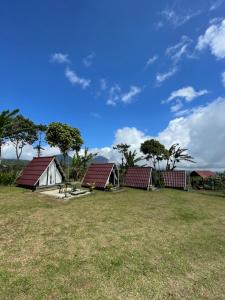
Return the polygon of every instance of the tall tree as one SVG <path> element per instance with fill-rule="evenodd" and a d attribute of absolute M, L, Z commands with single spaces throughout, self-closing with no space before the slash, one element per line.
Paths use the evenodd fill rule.
<path fill-rule="evenodd" d="M 118 151 L 121 155 L 121 169 L 123 169 L 125 165 L 125 158 L 126 160 L 125 155 L 127 154 L 128 150 L 130 147 L 130 145 L 121 143 L 122 144 L 117 144 L 117 145 L 113 147 L 113 149 Z"/>
<path fill-rule="evenodd" d="M 19 160 L 22 154 L 24 146 L 27 145 L 31 145 L 38 139 L 36 126 L 32 121 L 27 118 L 26 118 L 21 115 L 16 115 L 18 116 L 14 117 L 10 123 L 10 127 L 7 128 L 7 134 L 14 147 L 15 147 L 17 160 Z"/>
<path fill-rule="evenodd" d="M 11 111 L 7 110 L 5 110 L 0 113 L 0 163 L 1 165 L 2 153 L 2 147 L 7 139 L 7 128 L 9 128 L 10 124 L 10 123 L 14 117 L 18 114 L 19 110 L 17 109 L 15 109 Z"/>
<path fill-rule="evenodd" d="M 166 159 L 167 161 L 166 169 L 169 170 L 173 170 L 177 167 L 177 163 L 184 161 L 188 162 L 195 163 L 194 158 L 186 152 L 189 150 L 185 148 L 181 148 L 178 143 L 176 143 L 172 145 L 167 151 Z"/>
<path fill-rule="evenodd" d="M 64 164 L 66 161 L 66 155 L 67 157 L 69 151 L 74 150 L 78 153 L 80 149 L 83 142 L 79 129 L 75 128 L 72 127 L 66 124 L 58 122 L 54 122 L 50 124 L 49 124 L 48 128 L 46 132 L 46 139 L 49 145 L 53 147 L 58 147 L 63 155 L 64 157 Z"/>
<path fill-rule="evenodd" d="M 124 154 L 126 162 L 125 163 L 125 168 L 137 166 L 137 163 L 145 159 L 141 156 L 137 156 L 137 154 L 136 150 L 133 151 L 128 151 Z"/>
<path fill-rule="evenodd" d="M 40 157 L 42 153 L 42 149 L 43 151 L 44 149 L 42 146 L 42 145 L 44 141 L 43 136 L 47 129 L 47 126 L 42 124 L 40 124 L 36 126 L 38 137 L 38 142 L 36 146 L 34 148 L 37 152 L 37 157 Z"/>
<path fill-rule="evenodd" d="M 75 153 L 73 157 L 72 164 L 73 169 L 73 173 L 74 177 L 76 180 L 81 179 L 82 175 L 83 176 L 89 162 L 96 156 L 97 156 L 97 153 L 92 153 L 88 152 L 88 148 L 85 148 L 84 150 L 84 154 L 82 155 L 78 154 L 80 153 Z"/>
<path fill-rule="evenodd" d="M 141 152 L 145 155 L 146 160 L 152 161 L 151 162 L 153 167 L 156 168 L 157 164 L 159 169 L 159 162 L 164 159 L 167 152 L 167 151 L 164 145 L 162 145 L 159 141 L 152 139 L 149 140 L 146 140 L 145 142 L 141 144 L 141 149 L 140 147 Z"/>

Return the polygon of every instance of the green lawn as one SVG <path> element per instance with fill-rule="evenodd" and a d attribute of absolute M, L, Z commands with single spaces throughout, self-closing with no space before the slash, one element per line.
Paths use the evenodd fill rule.
<path fill-rule="evenodd" d="M 64 203 L 21 189 L 0 187 L 0 299 L 225 299 L 225 197 L 219 194 L 165 190 L 157 192 L 149 192 L 138 190 L 130 190 L 120 193 L 97 192 L 89 197 L 77 199 Z"/>

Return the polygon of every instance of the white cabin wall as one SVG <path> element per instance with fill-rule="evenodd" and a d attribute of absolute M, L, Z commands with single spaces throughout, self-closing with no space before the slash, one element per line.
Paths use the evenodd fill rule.
<path fill-rule="evenodd" d="M 62 177 L 61 173 L 60 173 L 56 164 L 54 160 L 53 160 L 48 167 L 41 176 L 39 180 L 39 186 L 51 186 L 53 185 L 62 183 L 63 180 Z"/>

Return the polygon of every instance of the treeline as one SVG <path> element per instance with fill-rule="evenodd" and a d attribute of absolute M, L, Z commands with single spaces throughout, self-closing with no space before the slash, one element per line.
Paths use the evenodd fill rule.
<path fill-rule="evenodd" d="M 57 147 L 63 156 L 63 166 L 68 178 L 72 176 L 76 180 L 80 179 L 83 175 L 89 161 L 93 159 L 98 153 L 89 153 L 86 147 L 82 156 L 80 153 L 81 148 L 84 143 L 79 129 L 72 127 L 67 124 L 56 122 L 50 123 L 48 126 L 43 124 L 36 124 L 31 120 L 23 116 L 17 109 L 11 111 L 5 110 L 0 113 L 0 170 L 1 174 L 0 179 L 0 183 L 6 183 L 13 182 L 21 168 L 19 162 L 26 145 L 32 145 L 36 151 L 39 158 L 42 155 L 44 150 L 44 146 L 47 142 L 52 147 Z M 2 165 L 2 148 L 7 142 L 11 142 L 15 150 L 15 154 L 17 162 L 17 165 L 13 169 L 11 165 L 7 167 Z M 75 152 L 72 162 L 72 168 L 67 168 L 66 163 L 66 158 L 71 150 Z"/>

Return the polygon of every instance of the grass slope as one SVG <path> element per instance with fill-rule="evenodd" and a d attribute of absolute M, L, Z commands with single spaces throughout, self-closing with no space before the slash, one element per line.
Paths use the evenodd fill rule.
<path fill-rule="evenodd" d="M 15 188 L 0 188 L 0 299 L 224 299 L 225 291 L 225 198 L 221 195 L 206 193 L 193 193 L 171 190 L 163 190 L 159 192 L 151 192 L 132 190 L 117 194 L 101 192 L 86 198 L 82 198 L 65 203 L 58 202 L 37 194 Z"/>

